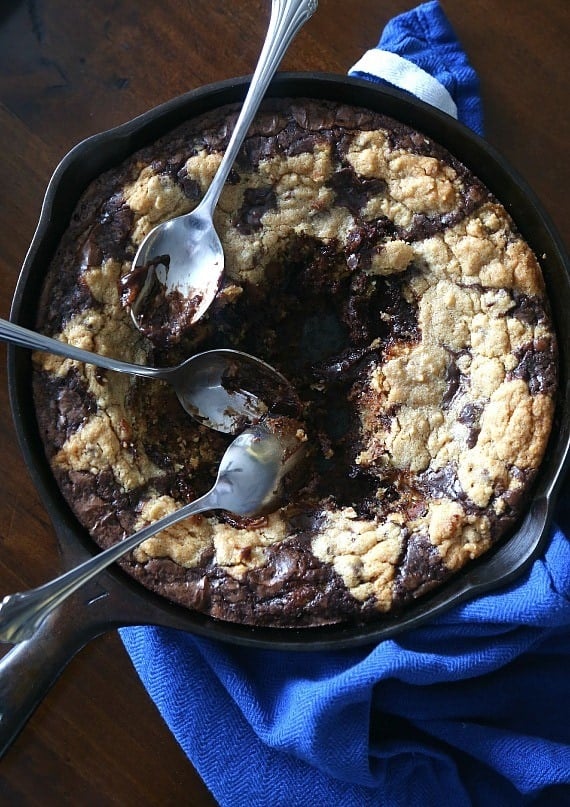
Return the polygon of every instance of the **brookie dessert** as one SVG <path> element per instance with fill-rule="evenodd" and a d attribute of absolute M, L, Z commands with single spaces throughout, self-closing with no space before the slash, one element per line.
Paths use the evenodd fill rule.
<path fill-rule="evenodd" d="M 292 382 L 300 399 L 281 403 L 277 416 L 298 419 L 308 447 L 304 479 L 284 508 L 258 519 L 239 519 L 225 512 L 193 517 L 149 540 L 121 562 L 124 569 L 146 587 L 178 603 L 222 619 L 246 624 L 292 627 L 377 619 L 426 594 L 489 550 L 521 517 L 549 438 L 557 388 L 557 349 L 539 263 L 502 206 L 467 168 L 429 138 L 380 114 L 320 100 L 267 100 L 248 136 L 214 216 L 227 258 L 224 283 L 210 311 L 194 326 L 170 337 L 159 328 L 142 335 L 133 326 L 128 308 L 138 278 L 130 266 L 138 244 L 156 223 L 194 208 L 212 179 L 236 117 L 235 108 L 220 109 L 190 121 L 99 178 L 83 196 L 49 270 L 39 308 L 38 329 L 78 346 L 133 362 L 170 366 L 194 353 L 216 347 L 238 348 L 268 361 Z M 229 437 L 198 424 L 184 412 L 170 386 L 116 374 L 44 354 L 36 354 L 34 387 L 38 421 L 54 475 L 73 512 L 102 548 L 204 493 L 210 487 Z"/>

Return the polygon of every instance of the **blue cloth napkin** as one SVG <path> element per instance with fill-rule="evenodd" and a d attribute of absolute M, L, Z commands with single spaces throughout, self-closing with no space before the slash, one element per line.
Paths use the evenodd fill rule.
<path fill-rule="evenodd" d="M 384 29 L 377 47 L 366 52 L 358 62 L 348 71 L 351 75 L 393 85 L 414 95 L 458 119 L 479 134 L 483 134 L 483 116 L 478 77 L 468 60 L 449 22 L 439 4 L 436 0 L 423 4 L 392 19 Z"/>
<path fill-rule="evenodd" d="M 121 630 L 123 641 L 143 682 L 170 729 L 222 807 L 299 807 L 335 806 L 429 807 L 446 803 L 458 807 L 471 805 L 570 804 L 570 541 L 570 486 L 567 482 L 546 552 L 516 584 L 453 609 L 429 624 L 373 646 L 339 652 L 291 653 L 245 649 L 154 626 Z M 379 76 L 424 98 L 481 132 L 482 124 L 477 79 L 437 2 L 429 2 L 393 20 L 383 32 L 378 48 L 406 59 L 413 68 L 387 57 L 368 57 L 353 69 L 374 81 Z"/>

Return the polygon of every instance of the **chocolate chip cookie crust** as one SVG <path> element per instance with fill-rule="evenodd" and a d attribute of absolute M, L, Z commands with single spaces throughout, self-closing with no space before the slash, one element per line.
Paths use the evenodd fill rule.
<path fill-rule="evenodd" d="M 169 365 L 197 350 L 229 345 L 257 354 L 280 369 L 298 388 L 303 423 L 311 446 L 304 485 L 284 509 L 260 520 L 239 521 L 225 513 L 192 518 L 148 541 L 122 564 L 142 584 L 177 602 L 222 619 L 258 625 L 301 626 L 376 618 L 420 597 L 484 553 L 519 519 L 544 452 L 552 422 L 556 389 L 556 347 L 539 264 L 503 208 L 470 172 L 430 139 L 376 113 L 321 101 L 271 101 L 257 119 L 220 201 L 215 220 L 226 254 L 226 280 L 210 313 L 176 345 L 154 345 L 135 331 L 121 302 L 121 280 L 128 276 L 136 246 L 155 223 L 193 208 L 213 176 L 236 115 L 230 108 L 211 113 L 174 131 L 92 185 L 79 206 L 47 275 L 37 327 L 79 346 L 132 361 Z M 170 389 L 161 384 L 108 373 L 44 354 L 35 356 L 36 413 L 53 472 L 75 515 L 103 547 L 206 491 L 228 439 L 189 420 Z"/>

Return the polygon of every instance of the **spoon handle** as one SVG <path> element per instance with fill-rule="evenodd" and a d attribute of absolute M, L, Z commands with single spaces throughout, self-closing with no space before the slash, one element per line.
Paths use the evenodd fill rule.
<path fill-rule="evenodd" d="M 248 91 L 220 166 L 200 205 L 202 209 L 208 210 L 211 217 L 231 168 L 270 82 L 291 42 L 299 30 L 317 9 L 318 0 L 272 0 L 271 15 L 267 35 Z"/>
<path fill-rule="evenodd" d="M 159 377 L 164 373 L 160 369 L 133 364 L 81 349 L 69 344 L 28 329 L 6 320 L 0 318 L 0 340 L 20 346 L 53 354 L 106 369 L 129 374 L 147 377 Z"/>
<path fill-rule="evenodd" d="M 220 506 L 213 488 L 200 498 L 147 526 L 60 576 L 37 588 L 24 592 L 19 592 L 6 596 L 0 604 L 0 642 L 16 644 L 32 637 L 48 615 L 75 591 L 118 559 L 147 539 L 164 529 L 188 517 Z"/>

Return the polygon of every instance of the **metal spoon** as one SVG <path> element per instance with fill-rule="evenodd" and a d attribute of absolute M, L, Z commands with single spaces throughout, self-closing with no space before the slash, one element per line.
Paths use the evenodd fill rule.
<path fill-rule="evenodd" d="M 161 332 L 163 341 L 173 343 L 185 330 L 199 319 L 211 304 L 220 286 L 224 265 L 223 247 L 213 225 L 213 213 L 228 175 L 271 79 L 296 33 L 317 9 L 318 0 L 272 0 L 271 18 L 265 42 L 245 100 L 232 135 L 217 172 L 202 201 L 194 211 L 160 224 L 149 233 L 140 245 L 133 262 L 133 274 L 137 275 L 130 303 L 132 316 L 136 326 L 148 334 L 147 321 L 152 320 L 151 331 L 156 338 Z M 159 288 L 161 298 L 158 315 L 154 312 L 151 298 Z"/>
<path fill-rule="evenodd" d="M 304 453 L 304 444 L 293 434 L 287 436 L 280 432 L 278 436 L 262 426 L 254 426 L 241 433 L 228 447 L 221 461 L 216 481 L 210 491 L 193 502 L 160 519 L 57 578 L 35 589 L 6 596 L 0 605 L 0 642 L 17 643 L 30 638 L 51 611 L 85 583 L 125 554 L 153 535 L 192 515 L 211 510 L 226 510 L 239 516 L 251 516 L 275 510 L 283 500 L 288 485 L 287 480 L 293 473 Z"/>
<path fill-rule="evenodd" d="M 213 429 L 232 434 L 265 414 L 272 403 L 287 396 L 291 389 L 286 379 L 276 370 L 258 358 L 237 350 L 219 349 L 202 352 L 173 367 L 157 368 L 129 363 L 81 349 L 22 327 L 6 320 L 0 319 L 0 339 L 20 346 L 50 353 L 117 372 L 166 381 L 172 385 L 183 408 L 194 418 Z"/>

